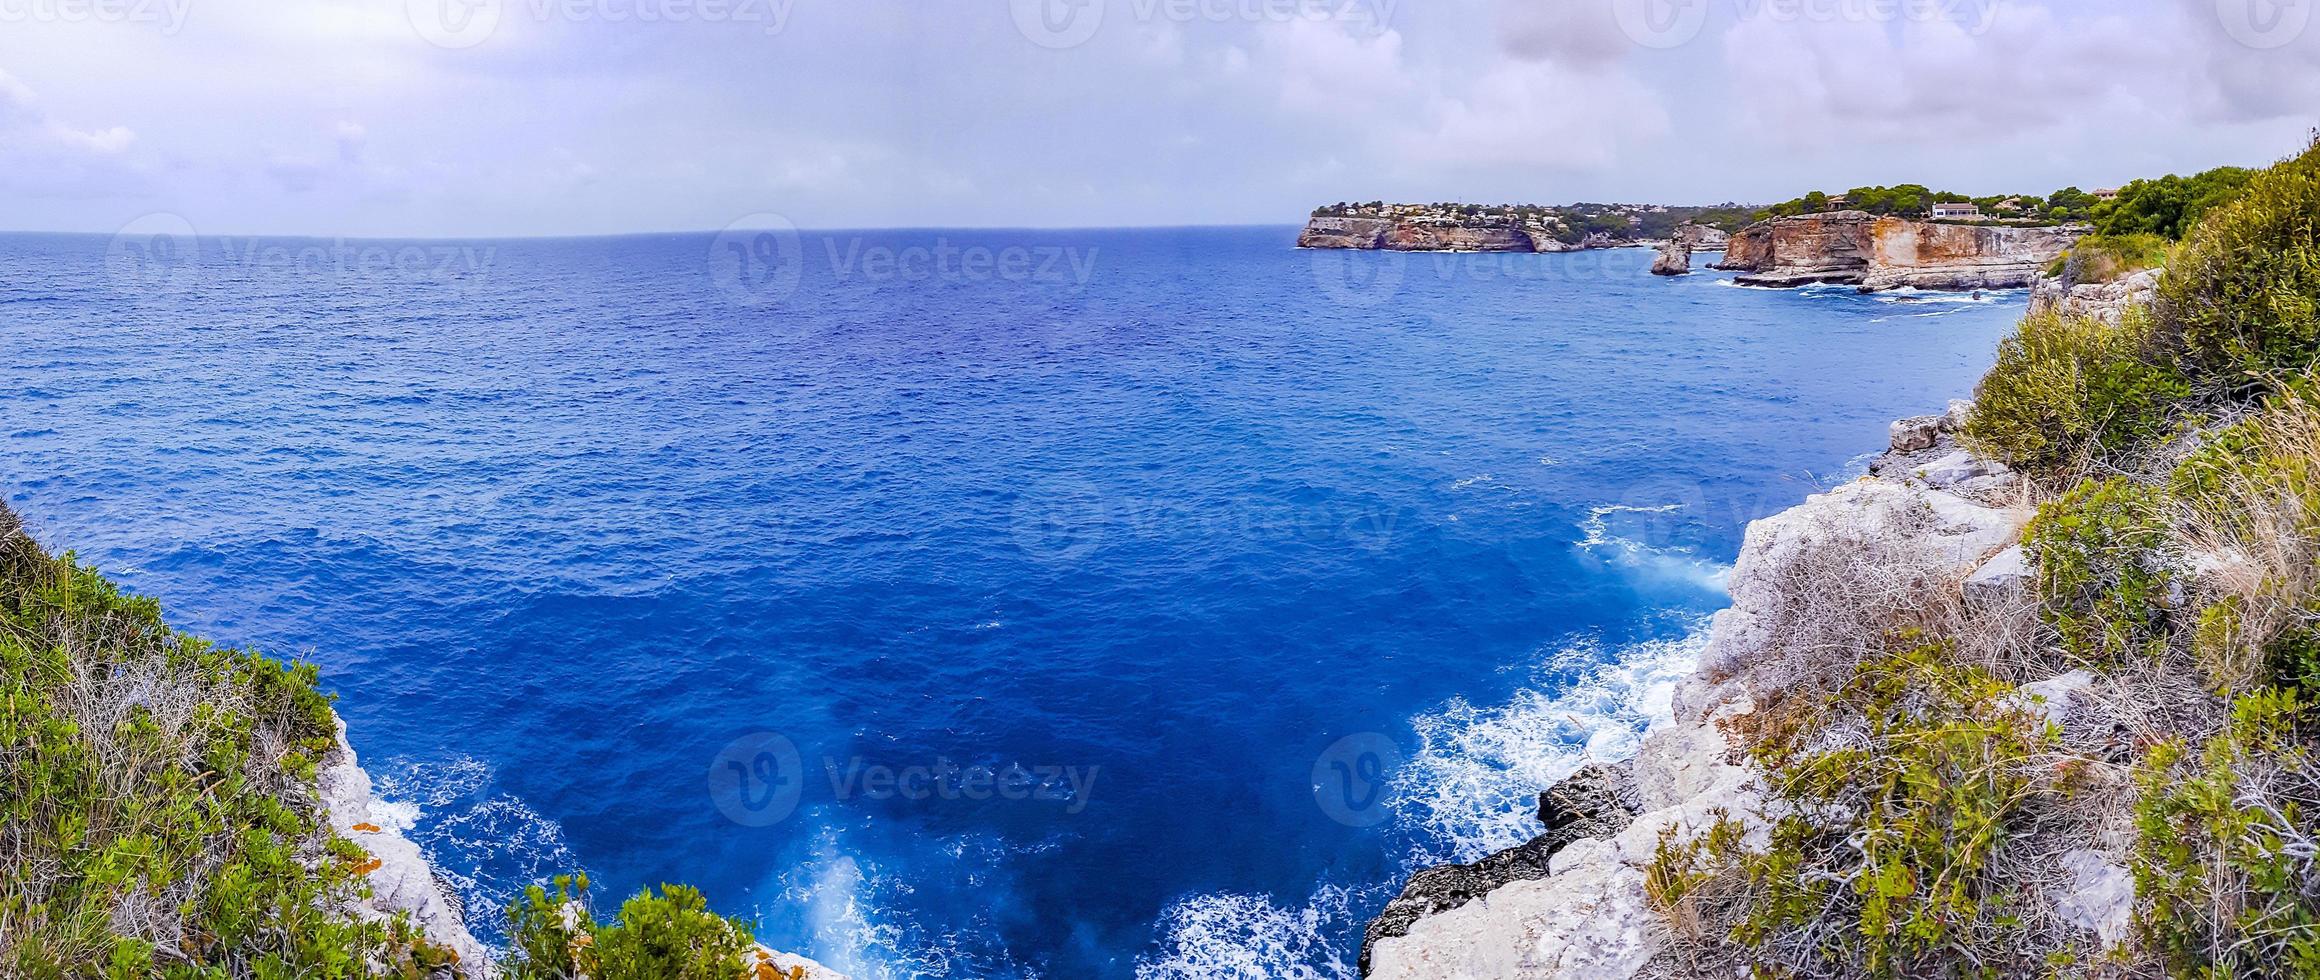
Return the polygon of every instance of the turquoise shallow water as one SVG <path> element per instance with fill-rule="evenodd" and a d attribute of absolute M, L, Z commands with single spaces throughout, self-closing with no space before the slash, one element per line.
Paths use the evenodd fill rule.
<path fill-rule="evenodd" d="M 320 662 L 366 760 L 476 907 L 550 870 L 585 865 L 608 893 L 679 879 L 760 922 L 764 937 L 866 976 L 1344 976 L 1365 920 L 1415 866 L 1519 842 L 1536 792 L 1589 753 L 1618 754 L 1663 710 L 1746 524 L 1851 471 L 1895 416 L 1930 411 L 1971 389 L 2022 299 L 1734 289 L 1720 273 L 1657 280 L 1644 250 L 1545 256 L 1390 256 L 1293 250 L 1294 228 L 1067 232 L 930 231 L 448 242 L 205 239 L 160 256 L 100 236 L 0 236 L 0 487 L 42 538 L 161 598 L 188 629 Z"/>

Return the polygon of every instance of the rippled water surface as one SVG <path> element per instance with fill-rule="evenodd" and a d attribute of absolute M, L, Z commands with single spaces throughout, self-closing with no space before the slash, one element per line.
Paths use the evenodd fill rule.
<path fill-rule="evenodd" d="M 1744 525 L 1855 468 L 1894 416 L 1935 410 L 1971 388 L 2021 300 L 1734 289 L 1720 273 L 1656 280 L 1644 250 L 1552 256 L 1378 256 L 1293 250 L 1294 228 L 1087 232 L 900 232 L 415 243 L 208 239 L 173 255 L 103 237 L 0 236 L 0 489 L 41 537 L 164 601 L 185 628 L 320 663 L 367 763 L 477 909 L 536 875 L 583 865 L 610 894 L 665 880 L 693 882 L 768 938 L 863 976 L 1340 976 L 1350 971 L 1361 925 L 1413 866 L 1524 840 L 1535 791 L 1586 757 L 1627 751 L 1688 665 Z"/>

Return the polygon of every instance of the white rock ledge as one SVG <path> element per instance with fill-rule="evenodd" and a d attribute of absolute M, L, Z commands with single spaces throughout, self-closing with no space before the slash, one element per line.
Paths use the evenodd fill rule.
<path fill-rule="evenodd" d="M 435 877 L 433 869 L 415 843 L 405 837 L 395 815 L 382 807 L 374 795 L 371 777 L 360 765 L 346 737 L 344 719 L 337 719 L 338 745 L 321 769 L 318 784 L 329 824 L 338 834 L 366 850 L 380 864 L 366 876 L 373 896 L 356 908 L 357 913 L 381 920 L 403 912 L 431 943 L 450 948 L 458 957 L 460 975 L 478 979 L 493 975 L 490 956 L 483 945 L 470 933 L 456 904 Z"/>

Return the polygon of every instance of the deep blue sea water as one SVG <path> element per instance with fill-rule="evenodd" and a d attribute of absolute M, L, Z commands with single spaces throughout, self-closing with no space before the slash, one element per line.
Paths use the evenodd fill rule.
<path fill-rule="evenodd" d="M 758 918 L 762 937 L 865 977 L 1346 976 L 1364 923 L 1412 868 L 1526 840 L 1535 792 L 1594 754 L 1619 755 L 1667 707 L 1745 524 L 1856 470 L 1895 416 L 1934 411 L 1971 389 L 2022 300 L 1735 289 L 1721 273 L 1656 279 L 1645 250 L 1522 256 L 1390 256 L 1293 250 L 1294 228 L 1103 231 L 907 231 L 449 242 L 187 239 L 159 236 L 0 236 L 0 490 L 48 546 L 73 549 L 201 634 L 319 662 L 365 760 L 476 909 L 551 871 L 586 866 L 606 900 L 664 879 L 699 884 L 720 908 Z"/>

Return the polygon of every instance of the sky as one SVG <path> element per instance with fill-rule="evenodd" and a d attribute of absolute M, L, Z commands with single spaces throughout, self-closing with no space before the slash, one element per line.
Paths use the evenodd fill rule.
<path fill-rule="evenodd" d="M 2272 161 L 2300 147 L 2320 117 L 2319 0 L 0 0 L 0 229 L 111 232 L 160 215 L 211 235 L 508 236 L 711 230 L 768 213 L 803 228 L 1288 224 L 1333 201 L 1762 203 L 1865 184 L 1913 182 L 1978 194 L 2116 185 L 2134 177 Z"/>

